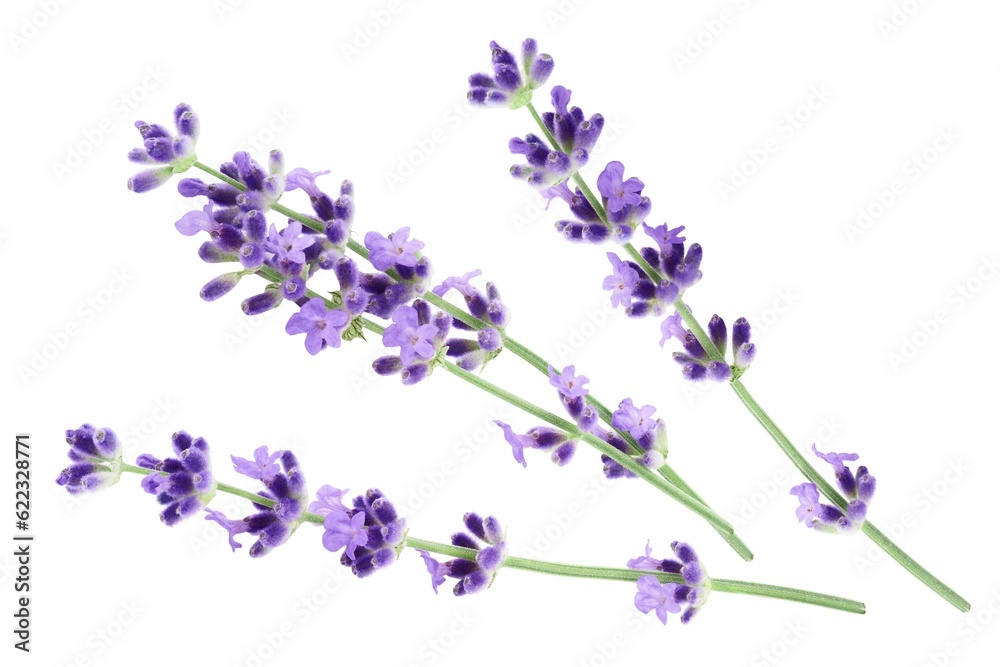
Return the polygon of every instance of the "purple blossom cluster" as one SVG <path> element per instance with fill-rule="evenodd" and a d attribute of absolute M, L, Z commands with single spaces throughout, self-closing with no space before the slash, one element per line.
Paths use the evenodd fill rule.
<path fill-rule="evenodd" d="M 212 302 L 234 289 L 245 275 L 260 274 L 272 281 L 262 291 L 242 301 L 242 310 L 252 316 L 274 309 L 287 299 L 300 307 L 288 320 L 285 329 L 289 335 L 303 335 L 307 352 L 313 354 L 361 336 L 365 314 L 392 321 L 383 334 L 383 344 L 400 352 L 377 360 L 373 366 L 381 375 L 400 373 L 405 384 L 413 384 L 428 376 L 445 351 L 465 370 L 477 369 L 498 354 L 502 346 L 502 328 L 511 317 L 495 286 L 488 282 L 486 296 L 467 283 L 469 276 L 447 279 L 438 290 L 456 289 L 463 294 L 472 314 L 488 324 L 473 339 L 447 338 L 453 322 L 447 313 L 431 313 L 422 297 L 432 276 L 432 264 L 422 253 L 424 243 L 411 237 L 407 226 L 385 235 L 373 231 L 366 234 L 363 242 L 374 271 L 363 273 L 353 259 L 346 256 L 355 212 L 353 184 L 343 180 L 336 199 L 317 185 L 317 179 L 330 172 L 297 168 L 285 173 L 285 159 L 280 151 L 271 151 L 266 169 L 245 152 L 239 152 L 218 170 L 229 182 L 208 184 L 196 178 L 181 179 L 177 188 L 184 197 L 206 197 L 205 207 L 186 213 L 174 226 L 187 237 L 203 232 L 210 238 L 199 249 L 200 258 L 209 263 L 239 262 L 241 268 L 217 276 L 201 289 L 201 298 Z M 308 197 L 316 218 L 290 219 L 281 230 L 267 220 L 267 215 L 286 191 L 302 190 Z M 332 272 L 340 288 L 327 299 L 308 289 L 307 282 L 320 270 Z M 191 113 L 188 107 L 179 117 Z"/>
<path fill-rule="evenodd" d="M 206 506 L 215 494 L 217 483 L 212 473 L 208 442 L 202 437 L 195 438 L 183 430 L 172 434 L 171 442 L 176 458 L 170 457 L 163 459 L 144 453 L 137 456 L 136 465 L 152 471 L 142 479 L 141 485 L 144 491 L 155 496 L 158 503 L 165 508 L 160 513 L 161 520 L 168 526 L 172 526 Z"/>
<path fill-rule="evenodd" d="M 70 445 L 68 455 L 72 463 L 59 474 L 56 483 L 72 494 L 91 492 L 113 485 L 119 480 L 122 470 L 122 451 L 119 439 L 111 429 L 105 428 L 98 429 L 89 424 L 84 424 L 79 428 L 65 431 L 66 442 Z"/>
<path fill-rule="evenodd" d="M 146 169 L 133 175 L 128 181 L 128 188 L 138 193 L 149 191 L 163 185 L 174 175 L 189 169 L 196 161 L 195 147 L 200 131 L 200 121 L 189 105 L 181 103 L 176 107 L 173 114 L 176 136 L 172 135 L 164 126 L 140 121 L 135 121 L 135 126 L 139 131 L 143 141 L 143 147 L 131 150 L 128 155 L 130 161 L 143 165 L 161 165 Z"/>
<path fill-rule="evenodd" d="M 444 583 L 447 577 L 459 579 L 453 589 L 454 595 L 459 596 L 480 592 L 490 587 L 507 557 L 507 546 L 504 532 L 499 521 L 493 516 L 483 518 L 474 513 L 467 513 L 464 517 L 464 524 L 469 532 L 459 532 L 452 535 L 451 540 L 453 545 L 477 551 L 474 560 L 458 558 L 441 563 L 424 550 L 419 550 L 431 577 L 433 590 L 437 593 L 440 585 Z"/>
<path fill-rule="evenodd" d="M 537 52 L 537 41 L 529 38 L 522 43 L 520 64 L 511 52 L 498 45 L 495 41 L 490 43 L 493 74 L 479 73 L 469 76 L 469 86 L 468 99 L 474 106 L 518 108 L 530 102 L 532 91 L 546 82 L 554 67 L 553 59 L 547 54 Z"/>
<path fill-rule="evenodd" d="M 751 326 L 747 318 L 739 318 L 733 324 L 731 335 L 732 349 L 732 365 L 712 358 L 695 335 L 684 327 L 680 314 L 676 312 L 672 315 L 667 317 L 661 325 L 661 346 L 669 339 L 674 338 L 680 341 L 684 351 L 672 353 L 674 360 L 681 365 L 683 376 L 692 381 L 708 379 L 722 382 L 741 375 L 751 364 L 755 357 L 756 347 L 751 341 Z M 721 357 L 725 358 L 728 351 L 729 337 L 726 322 L 716 314 L 710 320 L 708 326 L 708 336 Z"/>
<path fill-rule="evenodd" d="M 548 371 L 551 385 L 556 389 L 565 410 L 576 423 L 579 433 L 569 433 L 547 426 L 536 426 L 522 434 L 516 433 L 510 425 L 498 420 L 493 421 L 503 432 L 505 439 L 511 447 L 514 460 L 526 468 L 525 449 L 534 449 L 549 453 L 555 465 L 563 466 L 570 461 L 577 448 L 577 441 L 585 432 L 601 439 L 646 467 L 656 469 L 663 465 L 667 451 L 665 426 L 662 420 L 653 417 L 656 409 L 648 404 L 638 409 L 630 398 L 624 399 L 612 415 L 613 430 L 601 426 L 597 410 L 587 403 L 589 377 L 577 375 L 575 366 L 569 365 L 559 372 L 549 365 Z M 611 479 L 637 476 L 605 453 L 601 455 L 605 476 Z M 639 450 L 625 439 L 619 433 L 628 433 Z"/>
<path fill-rule="evenodd" d="M 796 511 L 797 519 L 808 527 L 821 532 L 844 534 L 854 534 L 865 521 L 868 508 L 876 488 L 876 480 L 869 472 L 866 466 L 858 466 L 854 472 L 845 465 L 844 461 L 855 461 L 860 457 L 855 453 L 820 453 L 813 444 L 813 452 L 833 467 L 838 485 L 848 501 L 846 513 L 839 508 L 820 502 L 820 494 L 815 484 L 810 481 L 791 488 L 790 494 L 796 496 L 800 504 Z"/>
<path fill-rule="evenodd" d="M 525 163 L 513 165 L 510 172 L 513 177 L 524 181 L 533 187 L 546 190 L 542 193 L 550 199 L 558 196 L 566 200 L 573 208 L 572 196 L 565 181 L 587 164 L 590 152 L 597 143 L 604 126 L 604 117 L 597 113 L 587 119 L 579 107 L 568 108 L 572 92 L 562 86 L 554 86 L 551 92 L 553 111 L 542 114 L 542 121 L 547 130 L 555 139 L 557 145 L 551 146 L 543 139 L 534 134 L 528 134 L 523 139 L 516 137 L 509 140 L 508 149 L 512 154 L 524 156 Z M 588 203 L 577 214 L 586 218 L 583 223 L 592 223 L 600 220 Z M 584 225 L 562 231 L 573 240 L 581 240 L 585 230 Z M 589 230 L 589 234 L 600 235 L 599 231 L 595 228 Z M 602 224 L 597 225 L 606 231 L 607 227 Z"/>
<path fill-rule="evenodd" d="M 370 489 L 363 495 L 355 496 L 350 509 L 342 504 L 342 497 L 345 492 L 325 485 L 317 495 L 318 500 L 311 505 L 309 510 L 324 517 L 322 542 L 326 549 L 335 553 L 342 550 L 341 563 L 351 568 L 353 573 L 360 578 L 366 577 L 396 561 L 399 554 L 405 546 L 407 530 L 405 519 L 399 516 L 392 503 L 377 489 Z"/>
<path fill-rule="evenodd" d="M 259 480 L 265 488 L 258 494 L 274 503 L 270 505 L 254 502 L 255 513 L 239 519 L 231 519 L 221 512 L 206 507 L 206 519 L 216 522 L 227 531 L 230 545 L 233 551 L 242 546 L 234 537 L 246 532 L 258 537 L 247 553 L 255 558 L 265 555 L 288 540 L 302 522 L 308 499 L 305 480 L 295 456 L 290 450 L 279 450 L 271 453 L 266 445 L 255 449 L 253 461 L 232 456 L 235 471 L 252 479 Z"/>
<path fill-rule="evenodd" d="M 671 546 L 676 559 L 660 559 L 652 557 L 650 544 L 647 542 L 644 555 L 627 561 L 627 567 L 638 570 L 652 570 L 680 575 L 683 579 L 683 583 L 668 582 L 663 584 L 656 575 L 650 574 L 639 577 L 634 602 L 638 610 L 645 614 L 654 611 L 661 622 L 666 625 L 669 613 L 681 613 L 681 623 L 688 623 L 705 603 L 711 588 L 711 581 L 692 547 L 686 543 L 674 541 Z"/>

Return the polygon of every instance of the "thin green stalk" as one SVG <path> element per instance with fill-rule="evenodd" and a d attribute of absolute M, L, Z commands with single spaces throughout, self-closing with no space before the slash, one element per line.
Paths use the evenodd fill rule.
<path fill-rule="evenodd" d="M 701 507 L 709 511 L 714 518 L 705 517 L 713 527 L 745 561 L 753 560 L 753 553 L 745 543 L 736 535 L 731 526 L 711 510 L 704 501 L 680 476 L 669 464 L 664 463 L 658 471 L 662 477 L 690 499 L 680 501 L 688 508 Z M 489 325 L 431 292 L 422 295 L 425 300 L 476 330 L 481 330 Z M 548 363 L 528 348 L 504 334 L 505 344 L 514 354 L 547 375 Z M 275 202 L 271 209 L 317 231 L 323 231 L 323 223 Z M 611 457 L 631 470 L 648 480 L 647 469 L 596 438 L 592 438 L 589 444 L 602 443 L 597 447 L 615 451 Z M 241 190 L 245 190 L 245 185 L 200 162 L 195 162 L 195 167 Z M 611 410 L 588 394 L 587 403 L 596 408 L 601 419 L 613 429 Z M 265 266 L 257 270 L 257 274 L 274 283 L 280 283 L 283 279 L 275 270 Z M 368 250 L 354 239 L 349 239 L 348 248 L 366 261 L 369 257 Z M 385 329 L 364 317 L 361 324 L 368 330 L 381 334 Z M 623 433 L 615 429 L 636 453 L 642 451 L 628 433 Z M 330 307 L 334 305 L 330 300 L 308 289 L 307 296 L 323 298 Z M 671 493 L 671 497 L 680 498 L 684 496 Z M 663 489 L 658 480 L 654 485 Z M 587 188 L 586 183 L 581 183 L 582 187 Z M 603 212 L 599 202 L 597 208 Z"/>
<path fill-rule="evenodd" d="M 715 528 L 733 534 L 733 529 L 731 525 L 709 508 L 655 473 L 601 439 L 589 433 L 581 433 L 576 425 L 521 398 L 450 362 L 442 362 L 443 367 L 453 374 L 499 398 L 531 414 L 568 433 L 573 437 L 585 442 L 601 452 L 706 520 Z"/>
<path fill-rule="evenodd" d="M 682 576 L 662 572 L 600 567 L 582 566 L 513 557 L 507 557 L 503 566 L 509 568 L 557 575 L 591 579 L 621 581 L 635 581 L 643 575 L 656 575 L 661 582 L 683 583 Z M 711 579 L 711 589 L 722 592 L 739 593 L 806 603 L 859 614 L 865 614 L 865 603 L 808 591 L 756 583 L 721 579 Z M 471 549 L 407 536 L 405 542 L 406 547 L 456 558 L 475 560 L 477 552 Z M 216 491 L 230 494 L 267 507 L 273 507 L 275 503 L 273 499 L 221 482 L 216 482 Z M 121 471 L 145 476 L 155 471 L 122 462 Z M 325 518 L 317 513 L 303 512 L 299 523 L 323 524 Z"/>
<path fill-rule="evenodd" d="M 683 579 L 679 574 L 620 568 L 574 565 L 509 556 L 504 562 L 503 567 L 567 577 L 615 581 L 636 582 L 641 576 L 654 575 L 663 583 L 683 583 Z M 710 583 L 711 591 L 749 595 L 799 602 L 863 615 L 866 610 L 864 603 L 850 599 L 797 589 L 752 582 L 711 578 Z M 476 552 L 470 549 L 407 537 L 407 546 L 417 549 L 458 558 L 474 559 Z"/>
<path fill-rule="evenodd" d="M 815 484 L 825 497 L 844 510 L 848 503 L 835 488 L 826 481 L 784 435 L 773 420 L 767 415 L 736 376 L 729 383 L 744 404 L 775 441 L 793 463 L 809 480 Z M 968 602 L 909 556 L 871 523 L 866 522 L 861 529 L 868 537 L 912 574 L 960 611 L 967 612 L 971 608 Z M 715 347 L 708 335 L 683 301 L 678 298 L 674 305 L 677 311 L 712 360 L 726 363 L 724 355 Z M 607 224 L 606 214 L 601 204 L 578 173 L 572 177 L 603 222 Z M 630 243 L 623 246 L 625 250 L 632 258 L 656 284 L 662 279 L 660 273 L 646 262 Z M 546 127 L 534 107 L 529 103 L 528 110 L 553 147 L 561 149 L 560 145 Z"/>

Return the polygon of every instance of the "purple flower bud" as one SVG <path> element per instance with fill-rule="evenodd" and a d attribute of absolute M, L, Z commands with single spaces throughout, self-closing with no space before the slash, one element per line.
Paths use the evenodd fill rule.
<path fill-rule="evenodd" d="M 255 295 L 246 299 L 242 302 L 241 307 L 244 313 L 249 316 L 253 316 L 275 308 L 279 305 L 282 300 L 281 292 L 276 289 L 268 288 L 263 293 Z"/>

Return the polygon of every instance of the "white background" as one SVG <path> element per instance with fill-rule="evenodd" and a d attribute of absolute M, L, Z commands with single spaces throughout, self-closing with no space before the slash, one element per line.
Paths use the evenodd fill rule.
<path fill-rule="evenodd" d="M 937 3 L 846 2 L 832 6 L 788 1 L 642 4 L 637 2 L 490 3 L 361 2 L 346 8 L 301 2 L 177 2 L 160 7 L 124 2 L 52 4 L 20 0 L 4 5 L 4 215 L 0 221 L 0 258 L 5 268 L 3 438 L 28 431 L 33 443 L 32 655 L 12 650 L 13 549 L 1 548 L 4 664 L 208 664 L 376 664 L 380 665 L 623 664 L 990 665 L 999 649 L 1000 578 L 995 567 L 996 384 L 997 257 L 998 5 L 989 2 Z M 441 372 L 414 388 L 366 371 L 381 346 L 357 342 L 312 358 L 282 330 L 291 308 L 248 323 L 238 308 L 255 284 L 211 305 L 198 300 L 198 288 L 217 273 L 171 225 L 189 207 L 172 185 L 140 197 L 125 189 L 136 118 L 165 123 L 180 100 L 193 104 L 204 123 L 198 157 L 215 166 L 240 148 L 284 148 L 289 165 L 333 170 L 326 187 L 350 177 L 357 187 L 357 233 L 411 226 L 442 278 L 478 267 L 499 285 L 515 316 L 508 332 L 555 362 L 576 363 L 604 402 L 654 403 L 668 423 L 674 465 L 722 514 L 733 518 L 758 558 L 746 565 L 702 522 L 640 481 L 601 485 L 599 457 L 586 449 L 564 470 L 529 452 L 529 469 L 517 466 L 490 419 L 501 417 L 523 430 L 536 423 Z M 491 38 L 513 49 L 529 34 L 557 61 L 550 84 L 565 84 L 586 113 L 604 113 L 607 139 L 584 174 L 591 182 L 610 158 L 644 180 L 656 223 L 682 224 L 705 247 L 704 280 L 687 295 L 696 314 L 756 320 L 758 357 L 745 382 L 798 445 L 859 452 L 880 483 L 869 517 L 886 532 L 899 526 L 901 546 L 972 601 L 973 613 L 962 616 L 883 556 L 870 560 L 867 538 L 816 535 L 796 524 L 788 488 L 802 479 L 724 386 L 691 389 L 658 341 L 657 322 L 605 315 L 606 248 L 570 246 L 551 227 L 565 210 L 538 211 L 532 193 L 508 176 L 507 139 L 534 130 L 527 113 L 466 108 L 466 77 L 488 67 Z M 225 462 L 262 444 L 295 449 L 312 486 L 378 487 L 410 511 L 411 534 L 444 541 L 470 509 L 502 518 L 513 554 L 619 567 L 650 539 L 659 555 L 677 538 L 696 544 L 711 575 L 795 586 L 862 599 L 870 610 L 862 617 L 796 604 L 715 594 L 692 625 L 636 617 L 632 586 L 504 571 L 490 591 L 466 599 L 434 594 L 414 552 L 371 579 L 355 581 L 306 525 L 291 542 L 259 561 L 229 551 L 225 538 L 200 518 L 166 529 L 134 478 L 77 503 L 52 483 L 66 461 L 61 432 L 89 420 L 128 437 L 127 455 L 168 452 L 170 433 L 182 428 L 209 439 L 220 479 L 238 481 Z M 543 377 L 505 353 L 485 376 L 556 409 Z M 845 229 L 896 180 L 903 192 L 853 239 Z M 13 510 L 13 444 L 4 455 L 3 499 Z M 725 199 L 718 189 L 736 169 L 755 172 Z M 777 148 L 759 168 L 741 165 L 771 138 Z M 391 188 L 385 175 L 404 168 L 405 179 Z M 5 511 L 2 534 L 13 533 L 13 511 Z"/>

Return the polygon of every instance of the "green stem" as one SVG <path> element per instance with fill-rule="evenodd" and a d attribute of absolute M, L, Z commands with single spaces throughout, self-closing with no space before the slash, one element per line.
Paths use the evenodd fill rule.
<path fill-rule="evenodd" d="M 846 508 L 847 502 L 836 489 L 831 486 L 799 452 L 745 388 L 738 376 L 729 382 L 741 400 L 798 469 L 830 500 L 842 509 Z M 965 612 L 971 608 L 968 602 L 909 556 L 871 523 L 866 522 L 861 529 L 868 537 L 912 574 L 959 610 Z M 708 335 L 680 297 L 674 304 L 677 311 L 712 360 L 726 363 L 724 355 L 715 347 Z M 606 226 L 607 218 L 602 205 L 577 172 L 572 178 Z M 646 262 L 638 251 L 629 243 L 622 247 L 656 284 L 662 279 L 661 274 Z M 529 103 L 528 110 L 552 146 L 561 151 L 561 146 L 550 132 L 533 106 Z"/>
<path fill-rule="evenodd" d="M 680 502 L 690 508 L 698 507 L 710 511 L 713 518 L 705 517 L 713 527 L 745 561 L 753 560 L 753 552 L 734 532 L 731 526 L 711 510 L 704 501 L 680 476 L 669 464 L 664 463 L 658 473 L 689 499 Z M 422 295 L 425 300 L 476 330 L 491 326 L 431 292 Z M 504 333 L 505 347 L 547 376 L 548 363 L 528 348 L 510 338 Z M 271 209 L 317 231 L 324 231 L 323 223 L 275 202 Z M 615 452 L 611 457 L 631 470 L 640 469 L 644 472 L 639 475 L 648 480 L 647 469 L 600 440 L 593 438 L 589 444 L 599 447 L 603 446 Z M 195 167 L 240 190 L 245 190 L 245 185 L 200 162 L 195 162 Z M 609 427 L 613 428 L 611 411 L 596 399 L 588 395 L 587 402 L 597 410 L 600 417 Z M 282 276 L 269 267 L 263 266 L 256 273 L 269 281 L 280 284 Z M 347 245 L 350 250 L 367 261 L 370 254 L 365 247 L 352 238 Z M 580 183 L 607 223 L 603 207 L 581 179 Z M 362 318 L 362 326 L 380 335 L 385 329 L 366 318 Z M 615 430 L 632 447 L 634 454 L 642 451 L 628 433 Z M 329 307 L 333 307 L 332 301 L 308 289 L 307 296 L 323 298 Z M 537 116 L 537 111 L 529 104 L 531 112 Z M 671 493 L 671 497 L 680 498 L 683 496 Z M 388 274 L 398 279 L 391 269 Z M 664 489 L 657 480 L 655 486 Z M 540 124 L 547 134 L 547 128 Z M 519 401 L 513 394 L 508 394 Z"/>
<path fill-rule="evenodd" d="M 759 596 L 805 603 L 857 614 L 864 614 L 866 610 L 864 603 L 836 596 L 780 586 L 726 579 L 710 579 L 711 591 Z M 678 574 L 621 568 L 587 566 L 557 563 L 517 557 L 507 557 L 503 566 L 509 568 L 568 577 L 615 581 L 636 582 L 641 576 L 652 575 L 664 583 L 683 583 L 683 578 Z M 463 559 L 474 560 L 476 551 L 465 548 L 407 537 L 407 546 L 417 549 Z"/>
<path fill-rule="evenodd" d="M 643 575 L 655 575 L 663 582 L 684 583 L 680 575 L 653 571 L 571 565 L 508 556 L 503 567 L 550 574 L 582 578 L 622 581 L 635 581 Z M 711 585 L 713 590 L 775 598 L 806 603 L 859 614 L 865 613 L 864 603 L 803 590 L 733 580 L 713 579 Z M 406 536 L 406 547 L 462 559 L 475 560 L 477 552 L 472 549 Z M 216 491 L 230 494 L 267 507 L 274 507 L 274 500 L 229 484 L 217 482 Z M 311 512 L 303 512 L 299 522 L 322 525 L 325 517 Z M 154 471 L 122 462 L 121 471 L 145 476 Z"/>
<path fill-rule="evenodd" d="M 483 390 L 556 427 L 585 442 L 615 461 L 703 518 L 718 530 L 733 534 L 732 526 L 708 507 L 603 440 L 591 434 L 580 432 L 576 425 L 521 398 L 450 362 L 441 363 L 446 370 Z"/>

